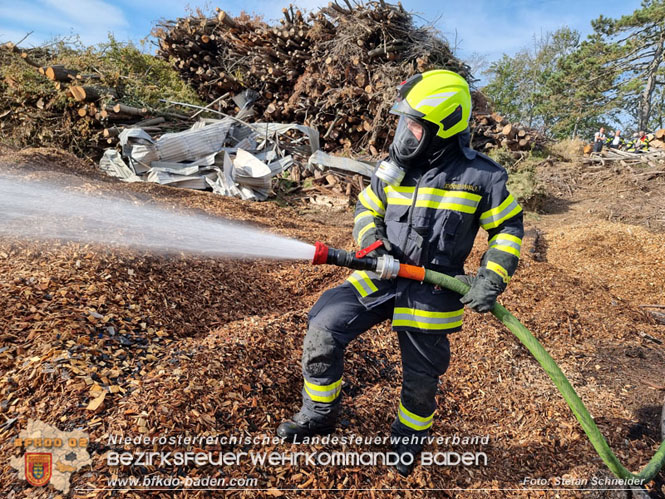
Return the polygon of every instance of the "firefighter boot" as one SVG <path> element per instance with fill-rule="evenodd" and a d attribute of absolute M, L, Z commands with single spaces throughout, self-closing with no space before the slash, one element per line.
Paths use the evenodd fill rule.
<path fill-rule="evenodd" d="M 392 434 L 393 441 L 392 450 L 400 457 L 395 466 L 396 471 L 402 476 L 407 477 L 411 474 L 416 464 L 416 460 L 423 448 L 423 440 L 427 437 L 427 432 L 423 432 L 423 435 L 412 434 L 408 436 Z"/>
<path fill-rule="evenodd" d="M 330 415 L 327 418 L 314 420 L 301 412 L 298 412 L 289 420 L 282 422 L 278 427 L 276 431 L 277 435 L 289 442 L 294 443 L 302 443 L 304 438 L 316 435 L 326 435 L 332 433 L 335 429 L 336 419 L 336 415 Z"/>

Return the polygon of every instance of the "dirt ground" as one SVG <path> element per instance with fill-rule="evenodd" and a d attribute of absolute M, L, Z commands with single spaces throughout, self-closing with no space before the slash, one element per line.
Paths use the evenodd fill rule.
<path fill-rule="evenodd" d="M 23 454 L 11 444 L 30 419 L 39 419 L 63 430 L 78 428 L 90 433 L 93 466 L 72 475 L 72 497 L 148 496 L 148 492 L 107 491 L 109 477 L 165 475 L 256 478 L 259 491 L 189 492 L 188 497 L 232 496 L 319 497 L 450 497 L 462 495 L 513 497 L 628 497 L 630 492 L 606 491 L 591 482 L 611 477 L 551 381 L 524 347 L 494 317 L 466 312 L 464 330 L 451 336 L 452 364 L 440 384 L 433 436 L 488 437 L 488 443 L 433 444 L 430 452 L 485 452 L 487 466 L 421 466 L 406 480 L 382 465 L 349 466 L 269 465 L 108 467 L 106 456 L 123 448 L 109 442 L 109 435 L 140 436 L 213 435 L 271 437 L 277 424 L 300 408 L 300 357 L 308 310 L 323 291 L 345 279 L 349 271 L 305 264 L 158 256 L 77 244 L 0 240 L 0 494 L 4 497 L 55 497 L 53 488 L 33 488 L 18 480 L 7 458 Z M 544 213 L 527 213 L 527 233 L 520 267 L 500 302 L 533 332 L 565 372 L 621 462 L 633 472 L 643 468 L 661 443 L 660 416 L 665 389 L 665 310 L 648 306 L 665 305 L 664 180 L 625 172 L 600 171 L 575 165 L 554 165 L 540 173 L 549 191 Z M 296 202 L 284 207 L 273 202 L 251 203 L 198 192 L 145 184 L 124 184 L 99 174 L 87 164 L 56 150 L 9 151 L 0 149 L 0 171 L 49 180 L 241 221 L 308 242 L 325 241 L 333 246 L 351 249 L 352 210 L 334 213 Z M 387 437 L 399 400 L 401 369 L 396 337 L 387 323 L 375 327 L 348 347 L 343 387 L 344 407 L 338 436 Z M 246 452 L 387 451 L 386 444 L 283 445 L 227 443 L 202 447 L 205 451 Z M 466 270 L 474 271 L 487 242 L 480 233 Z M 567 491 L 561 480 L 588 481 L 587 491 Z M 648 485 L 654 498 L 665 494 L 662 471 L 659 480 Z M 102 391 L 107 392 L 101 407 L 93 412 L 86 407 Z M 192 450 L 176 446 L 148 450 Z M 169 492 L 149 492 L 156 496 L 171 497 Z M 147 450 L 130 444 L 125 451 Z"/>

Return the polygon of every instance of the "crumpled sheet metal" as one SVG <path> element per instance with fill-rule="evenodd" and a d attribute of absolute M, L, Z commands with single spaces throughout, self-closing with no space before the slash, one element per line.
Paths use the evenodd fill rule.
<path fill-rule="evenodd" d="M 269 140 L 272 135 L 281 135 L 291 130 L 295 129 L 305 134 L 308 138 L 310 144 L 311 152 L 314 153 L 320 149 L 319 134 L 316 129 L 303 125 L 295 124 L 263 123 L 258 123 L 249 125 L 256 133 L 259 138 L 267 137 Z"/>
<path fill-rule="evenodd" d="M 104 153 L 99 163 L 100 169 L 108 175 L 129 182 L 139 182 L 143 180 L 136 174 L 134 170 L 129 167 L 122 158 L 119 152 L 114 149 L 107 149 Z"/>
<path fill-rule="evenodd" d="M 321 150 L 316 150 L 310 157 L 308 161 L 308 166 L 310 169 L 315 168 L 322 170 L 328 168 L 362 175 L 369 178 L 372 174 L 375 168 L 374 164 L 371 164 L 349 158 L 331 155 Z"/>
<path fill-rule="evenodd" d="M 204 119 L 197 122 L 188 130 L 176 133 L 168 133 L 155 140 L 146 132 L 139 128 L 124 129 L 119 135 L 122 156 L 113 149 L 106 151 L 100 163 L 100 168 L 108 174 L 126 181 L 146 181 L 167 185 L 197 189 L 209 189 L 218 194 L 250 200 L 265 200 L 269 196 L 272 178 L 290 167 L 294 162 L 293 157 L 284 153 L 279 146 L 279 137 L 290 130 L 296 129 L 304 134 L 309 141 L 311 150 L 318 150 L 319 136 L 316 130 L 302 125 L 262 123 L 246 124 L 237 119 L 229 117 L 221 120 Z"/>

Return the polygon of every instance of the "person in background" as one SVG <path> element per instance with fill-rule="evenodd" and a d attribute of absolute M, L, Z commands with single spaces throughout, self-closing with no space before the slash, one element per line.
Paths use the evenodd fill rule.
<path fill-rule="evenodd" d="M 616 130 L 614 136 L 611 141 L 609 145 L 610 148 L 615 149 L 622 149 L 624 144 L 624 140 L 621 136 L 621 132 L 620 130 Z"/>
<path fill-rule="evenodd" d="M 595 133 L 594 137 L 593 152 L 601 152 L 602 150 L 603 145 L 606 139 L 604 127 L 601 127 L 598 132 Z"/>
<path fill-rule="evenodd" d="M 624 150 L 627 152 L 636 152 L 637 144 L 639 140 L 639 135 L 637 132 L 632 134 L 631 138 L 625 142 Z"/>
<path fill-rule="evenodd" d="M 640 131 L 639 133 L 639 137 L 637 141 L 636 146 L 637 150 L 641 152 L 648 152 L 649 148 L 649 139 L 646 132 L 644 131 Z"/>

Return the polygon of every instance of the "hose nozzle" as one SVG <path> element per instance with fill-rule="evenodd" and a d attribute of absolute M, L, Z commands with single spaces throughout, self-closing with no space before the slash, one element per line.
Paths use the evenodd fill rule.
<path fill-rule="evenodd" d="M 322 243 L 317 241 L 315 244 L 315 253 L 312 262 L 312 264 L 316 265 L 321 264 L 325 264 L 329 262 L 327 262 L 329 250 L 328 246 Z"/>

